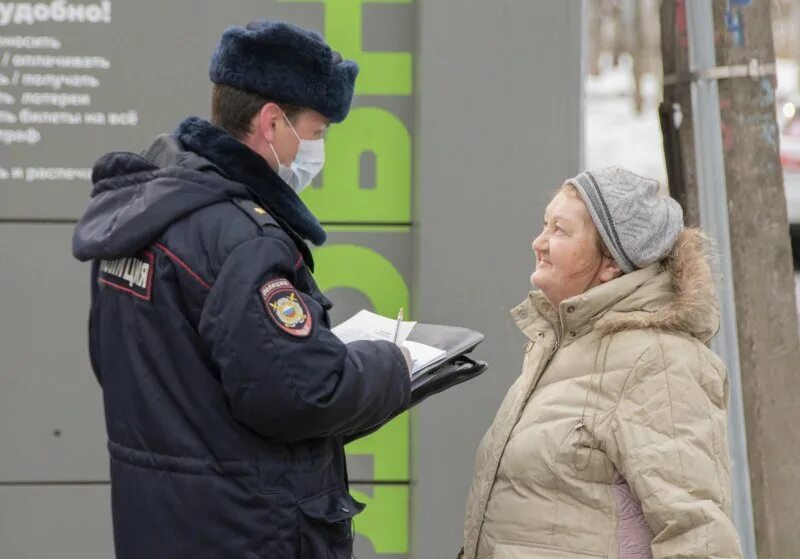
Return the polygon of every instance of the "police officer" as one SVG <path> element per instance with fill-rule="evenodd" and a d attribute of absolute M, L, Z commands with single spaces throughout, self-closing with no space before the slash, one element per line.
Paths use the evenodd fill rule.
<path fill-rule="evenodd" d="M 399 346 L 385 342 L 342 343 L 330 332 L 329 302 L 313 281 L 313 260 L 305 241 L 321 245 L 327 235 L 297 194 L 320 170 L 324 160 L 323 137 L 328 124 L 343 121 L 349 110 L 358 67 L 331 50 L 319 35 L 285 23 L 259 22 L 226 30 L 211 60 L 210 75 L 213 85 L 212 122 L 188 117 L 173 134 L 160 136 L 142 155 L 117 152 L 106 154 L 94 165 L 92 198 L 73 235 L 74 257 L 93 261 L 89 341 L 92 367 L 102 386 L 109 443 L 114 535 L 118 559 L 199 559 L 350 558 L 353 538 L 351 518 L 364 508 L 349 496 L 343 444 L 409 407 L 409 358 Z"/>

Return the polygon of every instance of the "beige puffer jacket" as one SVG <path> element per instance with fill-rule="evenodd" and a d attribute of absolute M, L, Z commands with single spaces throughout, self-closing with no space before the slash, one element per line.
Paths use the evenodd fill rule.
<path fill-rule="evenodd" d="M 474 477 L 466 512 L 464 554 L 465 559 L 714 558 L 741 558 L 740 543 L 729 516 L 730 486 L 727 429 L 728 382 L 724 365 L 705 345 L 719 327 L 718 309 L 701 233 L 688 229 L 683 232 L 668 260 L 623 276 L 561 303 L 556 311 L 538 291 L 511 312 L 527 338 L 522 374 L 509 390 L 477 453 Z"/>

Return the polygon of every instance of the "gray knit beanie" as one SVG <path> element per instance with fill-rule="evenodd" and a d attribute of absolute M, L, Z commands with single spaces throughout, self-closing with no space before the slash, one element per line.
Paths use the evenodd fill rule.
<path fill-rule="evenodd" d="M 642 177 L 620 167 L 609 167 L 600 169 L 588 170 L 565 182 L 577 189 L 586 205 L 594 223 L 615 261 L 626 274 L 664 259 L 673 247 L 683 227 L 683 210 L 672 197 L 660 195 L 658 181 Z"/>

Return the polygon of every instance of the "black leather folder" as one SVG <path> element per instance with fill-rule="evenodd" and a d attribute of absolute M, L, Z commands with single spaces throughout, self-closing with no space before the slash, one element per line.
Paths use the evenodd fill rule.
<path fill-rule="evenodd" d="M 465 328 L 459 327 L 418 323 L 408 336 L 408 340 L 421 343 L 444 350 L 447 354 L 445 361 L 430 365 L 412 376 L 411 387 L 412 391 L 411 406 L 416 405 L 431 395 L 442 391 L 476 377 L 487 370 L 487 363 L 480 361 L 474 361 L 466 355 L 471 352 L 485 339 L 482 333 Z"/>

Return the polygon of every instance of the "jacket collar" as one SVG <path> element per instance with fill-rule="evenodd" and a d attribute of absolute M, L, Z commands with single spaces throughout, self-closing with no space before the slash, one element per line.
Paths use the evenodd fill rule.
<path fill-rule="evenodd" d="M 588 332 L 609 309 L 659 274 L 659 265 L 653 265 L 622 276 L 610 282 L 598 286 L 584 293 L 565 300 L 556 308 L 549 302 L 541 291 L 534 291 L 519 305 L 512 310 L 512 314 L 519 328 L 528 336 L 536 335 L 541 328 L 551 328 L 556 332 L 563 345 Z"/>
<path fill-rule="evenodd" d="M 271 168 L 263 158 L 225 131 L 197 117 L 189 117 L 178 126 L 174 136 L 189 150 L 205 158 L 218 168 L 227 178 L 245 185 L 250 193 L 280 222 L 285 225 L 303 239 L 308 240 L 318 246 L 324 244 L 327 236 L 319 222 L 299 197 Z"/>

